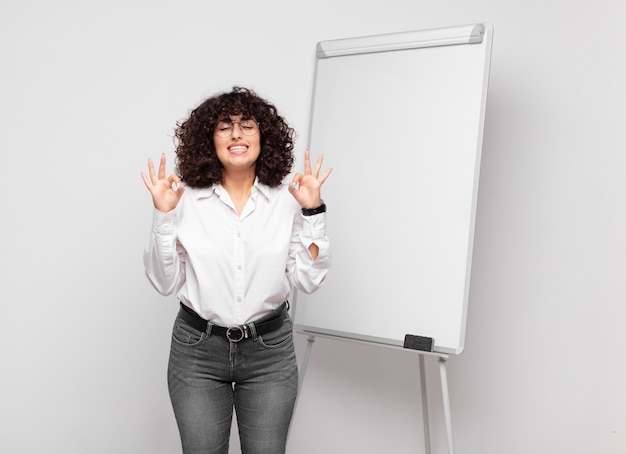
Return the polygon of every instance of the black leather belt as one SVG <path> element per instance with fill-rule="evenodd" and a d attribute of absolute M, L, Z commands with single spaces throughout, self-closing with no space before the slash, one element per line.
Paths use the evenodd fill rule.
<path fill-rule="evenodd" d="M 224 327 L 211 323 L 211 334 L 216 334 L 224 337 L 232 342 L 239 342 L 252 336 L 252 324 L 256 335 L 261 335 L 269 333 L 278 329 L 283 325 L 284 313 L 287 311 L 288 303 L 284 302 L 282 305 L 267 316 L 262 318 L 258 321 L 245 324 L 228 327 Z M 193 310 L 181 302 L 179 314 L 187 323 L 199 331 L 206 332 L 208 326 L 210 322 L 202 318 Z"/>

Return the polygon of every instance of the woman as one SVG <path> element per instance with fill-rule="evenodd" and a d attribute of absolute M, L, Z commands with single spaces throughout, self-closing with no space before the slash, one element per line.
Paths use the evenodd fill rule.
<path fill-rule="evenodd" d="M 246 454 L 275 454 L 284 452 L 297 392 L 298 379 L 288 302 L 293 286 L 308 294 L 317 290 L 323 282 L 330 266 L 329 243 L 325 233 L 325 205 L 321 199 L 320 188 L 331 172 L 330 168 L 320 176 L 322 157 L 311 167 L 309 152 L 305 152 L 304 173 L 296 173 L 288 186 L 282 182 L 292 169 L 294 133 L 273 105 L 247 89 L 235 87 L 232 92 L 219 94 L 208 99 L 192 111 L 188 119 L 177 125 L 177 172 L 166 177 L 166 158 L 162 155 L 157 174 L 151 159 L 148 163 L 149 175 L 141 175 L 152 196 L 154 208 L 152 233 L 144 255 L 146 274 L 157 291 L 164 295 L 176 294 L 181 306 L 173 328 L 168 374 L 169 391 L 185 454 L 198 453 L 228 453 L 233 407 L 236 411 L 242 450 Z"/>

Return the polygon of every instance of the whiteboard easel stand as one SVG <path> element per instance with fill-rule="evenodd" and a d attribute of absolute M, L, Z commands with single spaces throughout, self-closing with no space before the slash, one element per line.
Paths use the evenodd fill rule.
<path fill-rule="evenodd" d="M 442 400 L 448 450 L 448 454 L 454 454 L 454 448 L 451 413 L 447 374 L 447 362 L 449 355 L 444 353 L 432 352 L 425 352 L 414 350 L 408 350 L 411 352 L 417 353 L 419 358 L 420 384 L 424 432 L 425 454 L 431 454 L 430 425 L 430 419 L 428 407 L 427 388 L 424 356 L 434 356 L 438 357 L 442 396 Z M 300 370 L 298 391 L 295 407 L 297 407 L 310 358 L 313 346 L 317 336 L 324 337 L 324 335 L 303 333 L 308 335 L 306 348 Z M 345 339 L 354 342 L 368 344 L 368 342 L 351 339 Z M 399 348 L 405 351 L 408 349 L 391 346 L 387 346 L 391 348 Z"/>

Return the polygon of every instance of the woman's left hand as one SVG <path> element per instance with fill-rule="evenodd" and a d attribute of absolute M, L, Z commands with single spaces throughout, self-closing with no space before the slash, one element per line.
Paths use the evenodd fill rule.
<path fill-rule="evenodd" d="M 303 208 L 317 208 L 322 204 L 321 193 L 321 186 L 331 173 L 332 168 L 328 168 L 321 177 L 319 175 L 323 160 L 323 155 L 319 155 L 314 169 L 311 169 L 310 154 L 309 150 L 307 150 L 304 157 L 305 163 L 304 170 L 304 174 L 297 172 L 294 176 L 292 181 L 289 186 L 289 190 L 294 197 Z"/>

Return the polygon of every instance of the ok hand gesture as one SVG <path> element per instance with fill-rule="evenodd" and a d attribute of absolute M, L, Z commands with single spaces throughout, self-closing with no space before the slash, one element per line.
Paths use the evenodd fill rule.
<path fill-rule="evenodd" d="M 165 154 L 162 154 L 159 165 L 158 176 L 155 172 L 154 164 L 151 158 L 148 162 L 149 177 L 143 172 L 140 173 L 147 188 L 152 195 L 154 207 L 161 212 L 168 212 L 174 209 L 177 205 L 184 191 L 184 187 L 181 184 L 180 178 L 175 173 L 166 178 L 166 159 Z"/>
<path fill-rule="evenodd" d="M 314 170 L 311 169 L 310 156 L 308 149 L 305 153 L 305 159 L 304 174 L 299 172 L 295 174 L 291 184 L 289 186 L 289 191 L 303 208 L 318 208 L 322 203 L 321 194 L 320 190 L 322 185 L 331 173 L 332 168 L 328 168 L 321 177 L 319 175 L 323 160 L 323 155 L 319 155 Z"/>

